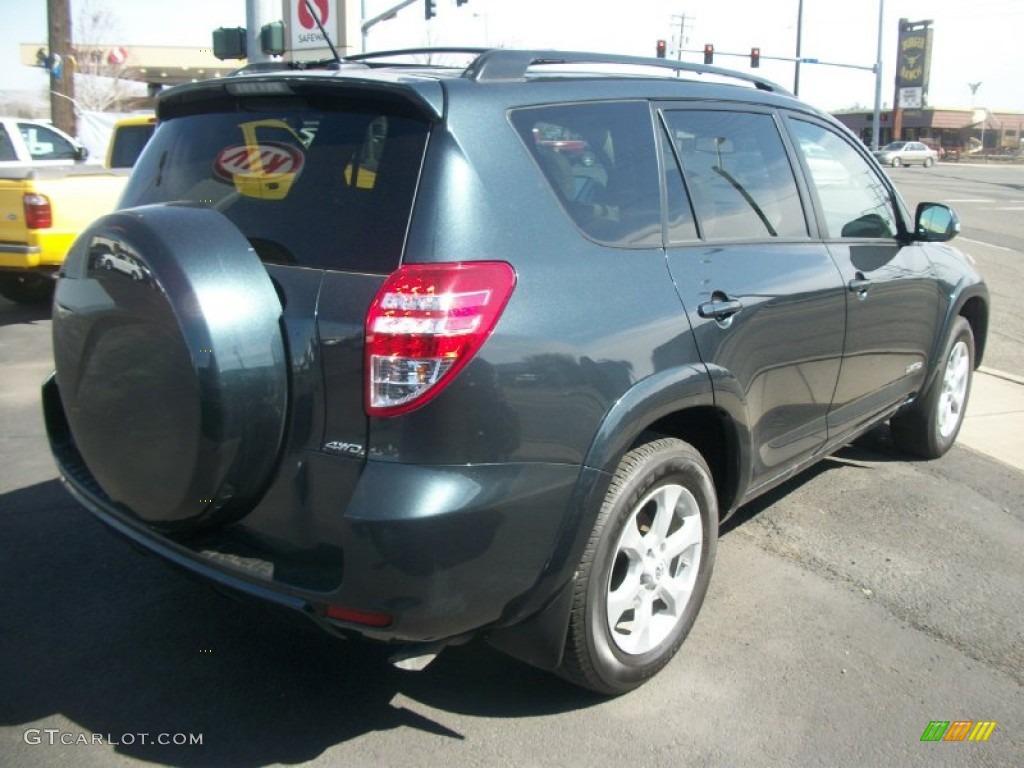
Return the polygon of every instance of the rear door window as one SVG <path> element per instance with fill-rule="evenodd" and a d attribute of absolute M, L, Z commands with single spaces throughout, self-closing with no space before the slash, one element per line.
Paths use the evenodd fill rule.
<path fill-rule="evenodd" d="M 773 116 L 765 113 L 713 110 L 688 109 L 664 111 L 664 116 L 672 148 L 679 163 L 697 215 L 701 238 L 707 239 L 753 239 L 769 237 L 808 237 L 808 228 L 793 172 Z"/>
<path fill-rule="evenodd" d="M 364 101 L 351 110 L 311 109 L 303 101 L 274 110 L 245 110 L 171 118 L 163 123 L 135 168 L 123 200 L 125 207 L 184 200 L 218 209 L 243 232 L 264 262 L 370 273 L 389 273 L 399 266 L 429 128 L 429 122 L 384 105 L 378 110 Z"/>
<path fill-rule="evenodd" d="M 558 201 L 579 228 L 592 239 L 611 245 L 637 247 L 662 245 L 661 207 L 657 152 L 650 109 L 646 102 L 610 102 L 569 104 L 514 110 L 511 115 L 512 123 L 537 163 Z"/>

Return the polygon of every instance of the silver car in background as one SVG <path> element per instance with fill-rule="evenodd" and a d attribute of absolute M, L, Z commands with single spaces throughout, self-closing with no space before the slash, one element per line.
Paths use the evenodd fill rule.
<path fill-rule="evenodd" d="M 927 168 L 934 164 L 937 158 L 937 152 L 921 142 L 907 141 L 896 141 L 888 144 L 879 150 L 872 152 L 880 164 L 895 167 L 903 165 L 920 164 Z"/>

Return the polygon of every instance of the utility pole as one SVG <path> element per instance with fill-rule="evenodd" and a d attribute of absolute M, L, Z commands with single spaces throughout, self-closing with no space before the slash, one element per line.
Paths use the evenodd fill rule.
<path fill-rule="evenodd" d="M 793 94 L 798 97 L 799 93 L 800 74 L 801 60 L 802 38 L 803 0 L 799 0 L 798 7 L 798 13 L 796 35 L 796 48 L 795 55 L 796 61 L 795 66 Z"/>
<path fill-rule="evenodd" d="M 686 46 L 687 39 L 686 32 L 687 25 L 693 22 L 693 17 L 689 17 L 685 14 L 680 15 L 673 15 L 671 18 L 673 22 L 678 20 L 679 26 L 678 38 L 676 47 L 677 59 L 681 61 L 681 55 Z"/>
<path fill-rule="evenodd" d="M 74 105 L 74 58 L 72 54 L 72 32 L 70 8 L 70 0 L 47 0 L 48 20 L 48 43 L 51 60 L 49 92 L 50 96 L 51 118 L 55 126 L 71 135 L 77 135 Z"/>
<path fill-rule="evenodd" d="M 884 0 L 879 0 L 879 12 L 877 45 L 875 67 L 875 86 L 871 149 L 876 150 L 880 149 L 880 131 L 882 87 L 882 66 L 884 14 Z"/>
<path fill-rule="evenodd" d="M 269 61 L 271 57 L 263 52 L 261 42 L 261 30 L 263 26 L 282 17 L 283 13 L 280 2 L 273 2 L 273 0 L 246 0 L 246 58 L 249 63 Z"/>

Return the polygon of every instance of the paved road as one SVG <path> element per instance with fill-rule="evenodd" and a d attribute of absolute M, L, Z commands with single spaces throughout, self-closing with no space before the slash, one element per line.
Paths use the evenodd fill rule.
<path fill-rule="evenodd" d="M 972 164 L 941 163 L 929 169 L 918 167 L 887 169 L 911 207 L 924 200 L 948 203 L 956 209 L 962 221 L 962 235 L 953 243 L 974 257 L 988 284 L 992 297 L 992 315 L 985 364 L 993 368 L 1024 376 L 1024 274 L 1024 165 Z"/>
<path fill-rule="evenodd" d="M 615 701 L 593 697 L 477 645 L 447 650 L 425 673 L 406 673 L 384 667 L 374 649 L 340 642 L 286 622 L 259 606 L 237 603 L 132 550 L 78 508 L 59 487 L 45 447 L 37 404 L 38 384 L 49 368 L 49 323 L 43 314 L 0 302 L 0 425 L 0 752 L 5 766 L 101 766 L 145 763 L 203 767 L 303 764 L 335 766 L 436 766 L 944 765 L 1017 766 L 1024 744 L 1024 473 L 960 446 L 937 462 L 909 462 L 894 453 L 883 428 L 742 511 L 722 536 L 716 572 L 704 611 L 679 657 L 649 685 Z M 987 743 L 921 743 L 920 738 L 930 720 L 997 721 Z M 144 743 L 141 734 L 201 734 L 202 747 Z M 58 744 L 108 734 L 116 744 Z"/>

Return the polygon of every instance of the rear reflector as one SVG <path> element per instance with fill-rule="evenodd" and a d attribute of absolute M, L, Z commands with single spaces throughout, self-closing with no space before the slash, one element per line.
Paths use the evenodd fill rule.
<path fill-rule="evenodd" d="M 390 625 L 393 620 L 391 616 L 387 614 L 362 611 L 341 606 L 329 605 L 326 609 L 326 615 L 328 618 L 373 627 L 386 627 Z"/>
<path fill-rule="evenodd" d="M 50 201 L 45 195 L 37 194 L 23 194 L 23 203 L 26 225 L 28 229 L 46 229 L 52 227 L 52 211 Z"/>
<path fill-rule="evenodd" d="M 506 262 L 463 262 L 457 263 L 406 265 L 390 275 L 371 304 L 366 320 L 366 410 L 370 416 L 394 416 L 419 407 L 440 392 L 481 347 L 493 330 L 515 286 L 516 274 Z"/>

